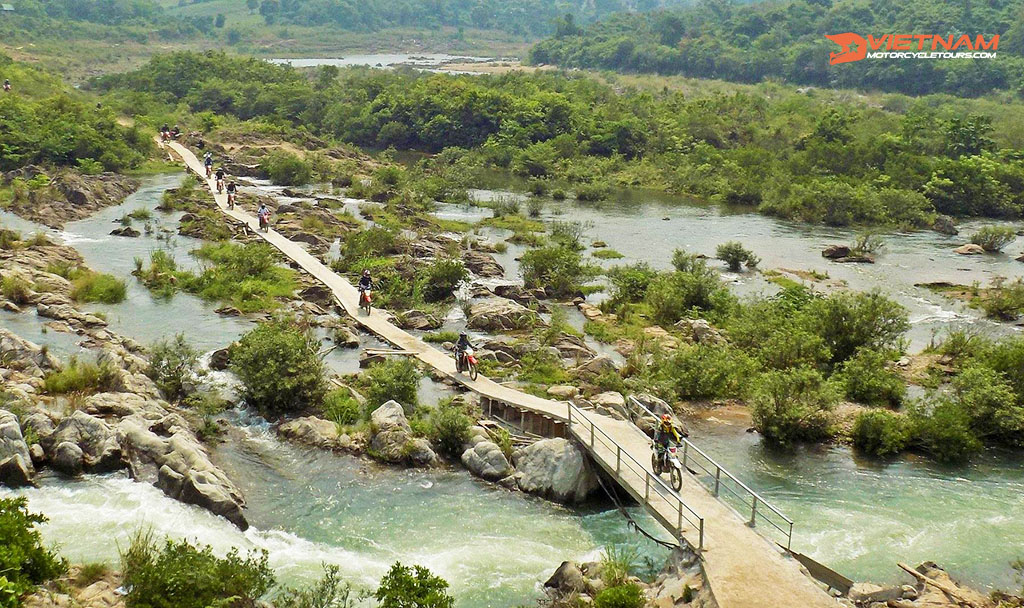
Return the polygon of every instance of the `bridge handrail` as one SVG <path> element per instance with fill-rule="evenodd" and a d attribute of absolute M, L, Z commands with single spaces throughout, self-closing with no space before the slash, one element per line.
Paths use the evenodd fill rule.
<path fill-rule="evenodd" d="M 603 430 L 599 427 L 578 407 L 571 402 L 567 402 L 568 411 L 567 422 L 568 429 L 572 432 L 573 417 L 584 420 L 589 426 L 591 451 L 598 433 L 603 436 L 602 443 L 615 450 L 616 456 L 616 477 L 622 477 L 620 472 L 624 454 L 627 460 L 626 465 L 633 473 L 643 477 L 645 485 L 645 502 L 649 502 L 649 492 L 652 483 L 664 491 L 658 494 L 671 503 L 670 499 L 674 499 L 678 518 L 677 528 L 682 541 L 682 524 L 683 518 L 698 530 L 698 542 L 697 551 L 703 551 L 705 526 L 704 519 L 682 500 L 678 493 L 674 490 L 662 479 L 651 472 Z M 639 467 L 639 471 L 629 465 L 630 461 Z"/>
<path fill-rule="evenodd" d="M 786 549 L 791 548 L 794 521 L 786 516 L 783 512 L 746 485 L 697 446 L 683 437 L 683 464 L 685 469 L 688 462 L 692 462 L 710 476 L 714 476 L 714 488 L 711 493 L 716 497 L 720 497 L 720 489 L 724 488 L 747 505 L 747 498 L 721 483 L 723 475 L 744 491 L 750 498 L 750 518 L 747 523 L 755 528 L 758 515 L 766 522 L 786 536 Z M 655 419 L 660 418 L 633 395 L 628 397 L 627 402 L 638 408 Z M 789 529 L 785 529 L 763 513 L 758 513 L 758 505 L 762 505 L 785 522 Z M 692 449 L 708 462 L 713 469 L 706 467 L 695 459 L 689 459 L 689 453 Z M 630 412 L 631 416 L 636 415 Z"/>

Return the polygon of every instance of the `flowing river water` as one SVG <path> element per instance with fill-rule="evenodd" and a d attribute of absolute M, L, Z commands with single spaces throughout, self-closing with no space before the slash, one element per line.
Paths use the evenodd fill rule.
<path fill-rule="evenodd" d="M 73 560 L 116 560 L 118 548 L 140 524 L 154 527 L 155 532 L 192 538 L 224 551 L 233 546 L 265 549 L 283 581 L 309 581 L 317 576 L 321 562 L 336 563 L 351 582 L 371 586 L 394 560 L 424 564 L 449 580 L 461 607 L 523 605 L 539 595 L 538 584 L 564 559 L 583 559 L 610 544 L 634 545 L 649 564 L 659 564 L 667 554 L 631 532 L 617 511 L 604 509 L 570 510 L 482 483 L 460 470 L 406 471 L 380 467 L 355 458 L 302 449 L 276 440 L 262 421 L 236 414 L 238 426 L 214 456 L 245 492 L 252 529 L 244 533 L 204 511 L 172 501 L 155 488 L 114 475 L 70 480 L 47 474 L 36 489 L 23 490 L 33 508 L 51 517 L 43 532 Z M 765 449 L 740 418 L 723 417 L 694 426 L 694 441 L 796 521 L 793 546 L 857 580 L 897 580 L 895 561 L 935 560 L 979 587 L 1007 587 L 1014 582 L 1009 562 L 1024 555 L 1024 547 L 1013 541 L 1024 536 L 1024 471 L 1014 456 L 989 452 L 963 467 L 945 469 L 910 456 L 888 463 L 858 461 L 845 447 L 817 447 L 782 456 Z M 963 239 L 926 233 L 888 236 L 888 250 L 873 267 L 830 264 L 818 255 L 823 244 L 850 242 L 851 232 L 789 224 L 749 213 L 732 213 L 673 197 L 634 193 L 596 207 L 567 201 L 548 204 L 545 218 L 593 221 L 588 238 L 603 240 L 626 257 L 614 263 L 644 261 L 665 268 L 675 247 L 710 255 L 718 243 L 737 238 L 763 258 L 762 266 L 825 271 L 856 289 L 881 288 L 908 307 L 912 316 L 911 350 L 919 350 L 935 331 L 953 324 L 1006 334 L 1018 328 L 981 321 L 976 314 L 913 285 L 921 281 L 987 282 L 993 275 L 1020 277 L 1024 266 L 1006 255 L 963 258 L 948 251 Z M 118 217 L 139 207 L 154 210 L 164 190 L 180 182 L 180 174 L 151 177 L 125 203 L 68 225 L 57 237 L 79 249 L 90 267 L 125 278 L 130 289 L 125 304 L 88 307 L 106 313 L 113 329 L 144 343 L 182 331 L 204 351 L 223 347 L 252 326 L 249 321 L 215 314 L 213 305 L 184 294 L 156 299 L 130 276 L 135 259 L 159 248 L 171 249 L 180 265 L 194 264 L 186 254 L 200 243 L 175 234 L 179 214 L 154 212 L 154 231 L 135 240 L 108 235 Z M 65 356 L 79 351 L 74 337 L 44 329 L 34 315 L 3 313 L 0 324 Z M 740 294 L 775 289 L 759 277 L 726 275 Z M 473 207 L 441 206 L 437 215 L 458 219 L 479 217 L 490 212 Z M 328 362 L 337 371 L 354 371 L 357 353 L 334 352 Z M 518 247 L 498 256 L 510 280 L 516 279 Z M 2 212 L 0 223 L 29 233 L 39 227 Z M 442 389 L 425 381 L 421 394 L 426 402 L 436 400 Z M 658 527 L 635 507 L 632 514 L 649 530 Z"/>

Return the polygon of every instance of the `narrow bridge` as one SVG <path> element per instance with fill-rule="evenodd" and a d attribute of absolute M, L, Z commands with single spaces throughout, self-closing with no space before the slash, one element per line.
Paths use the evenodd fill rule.
<path fill-rule="evenodd" d="M 226 194 L 216 194 L 215 179 L 205 180 L 221 212 L 244 224 L 332 291 L 339 305 L 365 329 L 402 350 L 412 352 L 416 358 L 480 396 L 485 407 L 516 411 L 549 434 L 570 435 L 589 451 L 591 457 L 676 538 L 699 552 L 705 577 L 720 608 L 834 608 L 838 603 L 800 571 L 800 564 L 754 530 L 736 512 L 716 498 L 692 476 L 684 475 L 682 489 L 677 493 L 651 472 L 651 442 L 634 424 L 581 409 L 569 403 L 541 398 L 509 388 L 480 375 L 476 381 L 456 372 L 454 358 L 392 324 L 386 315 L 376 309 L 369 315 L 357 311 L 357 289 L 297 244 L 272 230 L 266 234 L 258 230 L 258 219 L 238 209 L 228 210 Z M 193 152 L 175 142 L 167 144 L 201 180 L 206 171 Z M 755 498 L 753 518 L 757 507 Z"/>

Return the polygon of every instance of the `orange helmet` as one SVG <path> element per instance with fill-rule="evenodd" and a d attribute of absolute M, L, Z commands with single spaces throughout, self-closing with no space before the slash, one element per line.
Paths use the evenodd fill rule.
<path fill-rule="evenodd" d="M 661 416 L 661 420 L 664 424 L 665 423 L 671 422 L 671 416 L 668 414 L 664 414 Z"/>

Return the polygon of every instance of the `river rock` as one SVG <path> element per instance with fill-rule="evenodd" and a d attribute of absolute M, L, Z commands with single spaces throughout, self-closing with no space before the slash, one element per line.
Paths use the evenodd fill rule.
<path fill-rule="evenodd" d="M 1023 262 L 1024 262 L 1024 253 L 1023 253 L 1014 259 L 1016 260 L 1014 261 Z"/>
<path fill-rule="evenodd" d="M 49 351 L 1 327 L 0 328 L 0 367 L 17 370 L 32 377 L 41 378 L 48 372 L 59 368 L 59 362 Z"/>
<path fill-rule="evenodd" d="M 82 449 L 74 443 L 67 441 L 57 443 L 50 454 L 49 459 L 51 467 L 56 470 L 72 476 L 81 474 L 84 468 L 85 460 L 85 455 Z"/>
<path fill-rule="evenodd" d="M 514 456 L 519 486 L 523 491 L 566 504 L 582 502 L 598 487 L 598 480 L 585 454 L 573 443 L 563 438 L 542 439 L 518 451 Z"/>
<path fill-rule="evenodd" d="M 463 261 L 467 269 L 478 276 L 488 278 L 496 278 L 504 276 L 504 269 L 495 259 L 492 255 L 478 250 L 468 250 L 463 253 Z"/>
<path fill-rule="evenodd" d="M 137 230 L 129 226 L 123 226 L 123 227 L 115 229 L 110 232 L 110 235 L 133 238 L 139 237 L 141 233 Z"/>
<path fill-rule="evenodd" d="M 387 462 L 398 463 L 410 460 L 419 466 L 431 464 L 437 459 L 426 440 L 412 438 L 412 432 L 402 406 L 392 400 L 385 403 L 371 413 L 371 425 L 373 435 L 370 446 L 374 453 Z"/>
<path fill-rule="evenodd" d="M 981 255 L 985 253 L 985 250 L 979 245 L 973 243 L 969 243 L 953 249 L 953 252 L 962 255 Z"/>
<path fill-rule="evenodd" d="M 581 337 L 565 333 L 562 333 L 555 341 L 552 346 L 556 349 L 560 357 L 566 359 L 573 359 L 579 361 L 584 361 L 589 360 L 596 356 L 596 352 L 587 345 Z"/>
<path fill-rule="evenodd" d="M 299 292 L 299 297 L 307 301 L 322 306 L 328 307 L 334 304 L 334 296 L 330 289 L 318 283 L 305 288 Z"/>
<path fill-rule="evenodd" d="M 400 328 L 410 330 L 431 330 L 441 327 L 442 323 L 439 319 L 434 316 L 419 310 L 408 310 L 395 316 L 397 323 Z"/>
<path fill-rule="evenodd" d="M 475 475 L 489 481 L 497 481 L 506 477 L 512 473 L 512 469 L 507 459 L 499 446 L 493 442 L 485 440 L 477 443 L 473 448 L 465 450 L 461 457 L 462 464 Z"/>
<path fill-rule="evenodd" d="M 850 247 L 845 245 L 831 245 L 822 250 L 821 256 L 830 259 L 837 259 L 846 257 L 850 255 L 851 251 Z"/>
<path fill-rule="evenodd" d="M 555 385 L 547 388 L 547 394 L 552 397 L 564 399 L 570 399 L 578 394 L 579 390 L 577 387 L 568 385 Z"/>
<path fill-rule="evenodd" d="M 487 331 L 509 331 L 529 328 L 541 321 L 538 315 L 533 311 L 509 299 L 497 297 L 492 297 L 485 299 L 473 301 L 470 305 L 468 324 L 470 328 Z"/>
<path fill-rule="evenodd" d="M 81 469 L 89 472 L 100 473 L 112 471 L 123 466 L 122 452 L 113 429 L 104 421 L 88 414 L 84 411 L 78 410 L 63 419 L 50 437 L 45 440 L 44 447 L 48 445 L 59 451 L 62 444 L 72 444 L 81 450 Z M 57 456 L 50 456 L 56 468 L 59 460 Z M 65 456 L 73 453 L 64 448 Z"/>
<path fill-rule="evenodd" d="M 581 570 L 574 562 L 568 561 L 564 561 L 552 575 L 544 584 L 545 588 L 556 590 L 560 595 L 577 594 L 585 592 L 587 589 L 586 581 Z"/>
<path fill-rule="evenodd" d="M 525 305 L 533 304 L 548 297 L 544 289 L 529 289 L 522 285 L 516 284 L 494 286 L 493 293 L 498 296 L 510 299 Z"/>
<path fill-rule="evenodd" d="M 699 344 L 714 345 L 724 344 L 725 340 L 721 333 L 715 328 L 705 319 L 682 319 L 674 325 L 681 331 L 684 338 L 691 342 Z"/>
<path fill-rule="evenodd" d="M 629 415 L 625 406 L 625 399 L 622 394 L 613 391 L 609 391 L 594 396 L 590 398 L 590 402 L 600 411 L 601 408 L 615 412 L 617 416 L 629 420 Z"/>
<path fill-rule="evenodd" d="M 229 368 L 230 362 L 230 348 L 223 348 L 214 351 L 211 353 L 209 361 L 209 368 L 214 371 L 223 371 Z"/>
<path fill-rule="evenodd" d="M 580 366 L 574 370 L 576 374 L 591 377 L 598 376 L 608 372 L 617 373 L 618 367 L 612 358 L 606 355 L 599 355 L 588 362 Z"/>
<path fill-rule="evenodd" d="M 332 338 L 335 343 L 343 348 L 358 348 L 360 345 L 360 339 L 354 332 L 346 327 L 338 327 L 333 330 Z"/>
<path fill-rule="evenodd" d="M 9 487 L 18 487 L 29 485 L 35 472 L 29 448 L 25 440 L 17 417 L 8 411 L 0 410 L 0 483 Z"/>
<path fill-rule="evenodd" d="M 322 449 L 340 449 L 351 446 L 351 439 L 347 436 L 339 433 L 337 424 L 333 422 L 313 416 L 308 416 L 285 422 L 278 427 L 278 433 L 288 439 Z"/>
<path fill-rule="evenodd" d="M 932 229 L 937 232 L 948 235 L 956 235 L 960 232 L 956 227 L 953 218 L 947 215 L 938 215 L 935 219 L 932 225 Z"/>

